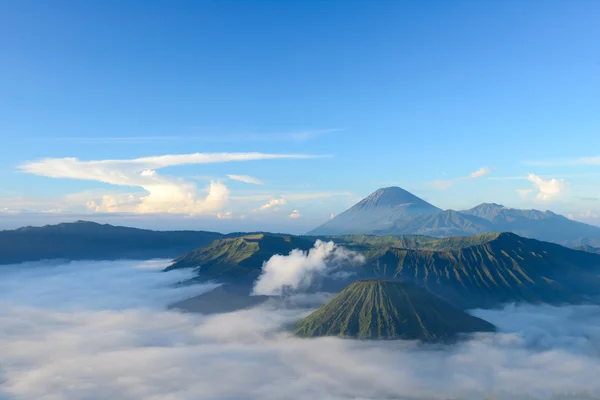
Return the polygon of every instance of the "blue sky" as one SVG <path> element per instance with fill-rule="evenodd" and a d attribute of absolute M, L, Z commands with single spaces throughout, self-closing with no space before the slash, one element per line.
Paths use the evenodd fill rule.
<path fill-rule="evenodd" d="M 259 1 L 87 1 L 22 1 L 0 3 L 0 183 L 0 228 L 77 219 L 91 219 L 147 227 L 228 230 L 260 229 L 299 232 L 308 230 L 382 186 L 398 185 L 442 208 L 465 209 L 487 201 L 514 207 L 549 209 L 588 223 L 600 224 L 600 54 L 597 43 L 600 36 L 600 4 L 596 1 Z M 238 153 L 256 153 L 247 161 L 230 161 Z M 209 162 L 208 153 L 223 153 L 218 162 Z M 179 155 L 201 153 L 185 161 Z M 273 159 L 273 154 L 294 156 Z"/>

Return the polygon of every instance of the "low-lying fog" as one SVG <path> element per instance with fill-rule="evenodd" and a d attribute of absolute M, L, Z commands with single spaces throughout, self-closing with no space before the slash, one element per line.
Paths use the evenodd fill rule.
<path fill-rule="evenodd" d="M 402 341 L 374 342 L 327 338 L 310 340 L 291 337 L 283 328 L 306 314 L 310 310 L 261 308 L 220 315 L 206 316 L 165 311 L 166 305 L 209 289 L 201 286 L 174 288 L 172 284 L 189 276 L 187 271 L 160 272 L 166 261 L 139 262 L 119 261 L 115 262 L 74 262 L 66 264 L 35 264 L 0 267 L 0 399 L 103 399 L 311 399 L 523 399 L 600 398 L 600 308 L 588 306 L 570 307 L 509 307 L 495 311 L 473 311 L 477 315 L 497 325 L 503 333 L 481 335 L 467 342 L 453 346 L 424 346 Z"/>

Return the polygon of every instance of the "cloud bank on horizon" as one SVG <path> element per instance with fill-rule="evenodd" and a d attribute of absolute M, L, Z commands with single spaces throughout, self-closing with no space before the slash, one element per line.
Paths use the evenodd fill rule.
<path fill-rule="evenodd" d="M 594 399 L 600 397 L 600 309 L 596 306 L 561 307 L 541 306 L 510 306 L 500 310 L 475 310 L 475 314 L 498 325 L 501 333 L 480 335 L 454 346 L 426 346 L 404 341 L 358 341 L 335 338 L 299 339 L 289 335 L 285 328 L 309 312 L 292 298 L 290 308 L 260 308 L 212 316 L 164 311 L 165 304 L 210 289 L 204 286 L 176 287 L 171 285 L 183 277 L 182 271 L 157 272 L 162 263 L 118 262 L 75 262 L 64 265 L 36 264 L 36 268 L 1 268 L 0 273 L 0 327 L 3 333 L 0 337 L 0 398 L 30 400 L 48 398 L 67 400 L 116 398 L 126 400 L 175 398 L 180 400 L 245 398 L 250 400 L 381 399 L 399 398 L 415 400 L 492 398 L 502 400 Z"/>
<path fill-rule="evenodd" d="M 201 196 L 195 184 L 178 179 L 160 175 L 157 170 L 168 167 L 185 165 L 284 159 L 309 159 L 323 156 L 303 154 L 271 154 L 255 153 L 200 153 L 156 156 L 125 160 L 109 160 L 81 161 L 75 158 L 49 158 L 22 164 L 18 168 L 25 173 L 53 178 L 63 178 L 96 181 L 118 186 L 136 187 L 142 189 L 143 193 L 132 193 L 117 195 L 103 195 L 100 201 L 90 200 L 86 203 L 87 208 L 95 212 L 162 213 L 197 214 L 215 213 L 223 208 L 228 201 L 230 190 L 224 183 L 214 180 L 210 182 L 205 197 Z M 244 175 L 236 175 L 230 174 L 228 179 L 255 184 L 263 184 L 259 179 Z"/>
<path fill-rule="evenodd" d="M 327 220 L 333 211 L 339 213 L 360 199 L 350 191 L 289 192 L 269 189 L 263 180 L 255 176 L 244 174 L 223 174 L 222 178 L 203 176 L 209 183 L 204 187 L 198 187 L 192 176 L 184 179 L 161 174 L 160 170 L 168 167 L 265 160 L 309 159 L 328 157 L 310 154 L 276 154 L 255 152 L 229 153 L 211 153 L 173 154 L 120 160 L 114 159 L 84 161 L 74 158 L 48 158 L 21 164 L 19 170 L 27 174 L 57 179 L 85 180 L 108 184 L 116 188 L 88 190 L 50 199 L 39 199 L 20 197 L 0 198 L 0 216 L 16 216 L 21 212 L 42 212 L 41 219 L 48 219 L 47 214 L 68 216 L 78 214 L 80 219 L 85 219 L 87 215 L 142 215 L 163 214 L 187 217 L 199 217 L 221 222 L 208 229 L 219 230 L 283 230 L 298 233 L 303 232 Z M 444 191 L 462 182 L 486 179 L 492 181 L 525 180 L 532 184 L 530 188 L 516 186 L 511 192 L 522 204 L 521 208 L 538 208 L 558 205 L 563 207 L 576 192 L 565 179 L 531 173 L 516 177 L 488 177 L 494 170 L 488 167 L 482 167 L 462 177 L 433 181 L 433 186 Z M 600 225 L 599 211 L 590 203 L 553 210 L 584 222 Z M 262 188 L 252 191 L 236 186 L 236 182 Z M 591 165 L 595 158 L 589 157 L 582 160 Z M 483 198 L 484 202 L 497 202 L 496 198 Z M 330 204 L 322 205 L 317 199 L 324 199 Z"/>

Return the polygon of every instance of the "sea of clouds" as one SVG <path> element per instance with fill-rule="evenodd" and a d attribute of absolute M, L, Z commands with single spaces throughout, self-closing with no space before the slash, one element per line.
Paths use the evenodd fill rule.
<path fill-rule="evenodd" d="M 232 313 L 208 316 L 166 311 L 167 304 L 210 290 L 214 285 L 178 286 L 174 284 L 190 277 L 190 271 L 159 272 L 169 262 L 159 260 L 148 262 L 122 261 L 100 262 L 42 263 L 0 267 L 0 399 L 68 400 L 141 399 L 159 400 L 238 399 L 600 399 L 600 308 L 592 306 L 564 307 L 509 306 L 501 310 L 475 310 L 474 314 L 496 324 L 501 333 L 479 335 L 455 346 L 427 345 L 401 341 L 357 341 L 334 338 L 298 339 L 286 332 L 288 326 L 311 311 L 303 306 L 312 294 L 297 295 L 295 307 L 275 308 L 271 305 Z"/>

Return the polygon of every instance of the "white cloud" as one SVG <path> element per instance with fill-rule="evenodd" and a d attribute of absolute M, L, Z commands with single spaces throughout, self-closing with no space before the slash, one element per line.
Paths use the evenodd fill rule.
<path fill-rule="evenodd" d="M 600 216 L 596 213 L 591 211 L 592 210 L 588 210 L 586 211 L 581 213 L 580 216 L 580 217 L 585 218 L 597 218 Z"/>
<path fill-rule="evenodd" d="M 208 194 L 202 199 L 195 184 L 172 178 L 161 176 L 156 170 L 171 166 L 257 160 L 311 158 L 315 156 L 300 154 L 229 153 L 196 153 L 190 154 L 157 156 L 126 160 L 111 160 L 83 161 L 73 158 L 50 158 L 23 164 L 19 168 L 26 173 L 55 178 L 65 178 L 97 181 L 122 186 L 141 187 L 146 193 L 133 200 L 129 199 L 125 202 L 113 197 L 103 198 L 100 203 L 90 198 L 88 208 L 95 210 L 110 210 L 112 212 L 163 213 L 199 214 L 213 212 L 222 208 L 228 200 L 229 190 L 225 185 L 217 181 L 212 181 L 207 189 Z"/>
<path fill-rule="evenodd" d="M 230 211 L 228 211 L 221 213 L 217 213 L 217 218 L 220 219 L 232 219 L 233 215 L 234 214 Z"/>
<path fill-rule="evenodd" d="M 301 217 L 301 213 L 296 209 L 295 208 L 289 216 L 290 219 L 297 219 Z"/>
<path fill-rule="evenodd" d="M 521 198 L 525 199 L 529 194 L 533 192 L 533 189 L 518 189 L 517 192 Z"/>
<path fill-rule="evenodd" d="M 245 175 L 237 175 L 229 174 L 226 176 L 230 179 L 250 184 L 261 185 L 265 184 L 264 183 L 264 182 L 260 180 L 260 179 Z"/>
<path fill-rule="evenodd" d="M 267 203 L 253 210 L 255 212 L 270 210 L 275 208 L 280 205 L 284 205 L 288 203 L 285 199 L 281 198 L 282 199 L 273 199 L 271 200 Z"/>
<path fill-rule="evenodd" d="M 539 306 L 511 306 L 497 310 L 478 310 L 474 313 L 500 327 L 500 333 L 479 335 L 452 345 L 421 345 L 405 341 L 359 341 L 336 338 L 298 339 L 285 332 L 289 326 L 311 310 L 304 308 L 260 308 L 212 316 L 164 311 L 165 304 L 204 291 L 206 287 L 172 285 L 189 275 L 189 271 L 157 272 L 136 262 L 84 262 L 47 267 L 39 264 L 34 268 L 0 268 L 0 327 L 1 380 L 0 398 L 27 400 L 48 399 L 73 400 L 87 399 L 154 400 L 165 399 L 194 400 L 199 398 L 264 400 L 351 399 L 408 399 L 417 400 L 444 399 L 600 399 L 600 312 L 597 306 L 561 307 Z"/>
<path fill-rule="evenodd" d="M 440 190 L 445 190 L 452 186 L 455 182 L 471 179 L 476 179 L 487 175 L 491 173 L 493 169 L 486 167 L 482 167 L 477 170 L 464 177 L 460 177 L 452 179 L 438 180 L 433 180 L 433 185 L 437 187 Z"/>
<path fill-rule="evenodd" d="M 334 213 L 331 213 L 329 217 L 330 219 L 334 219 L 335 215 Z"/>
<path fill-rule="evenodd" d="M 566 188 L 566 182 L 562 179 L 559 180 L 554 178 L 552 179 L 546 180 L 534 174 L 530 173 L 528 176 L 528 180 L 533 183 L 534 187 L 538 192 L 536 196 L 537 200 L 550 200 L 562 194 Z"/>
<path fill-rule="evenodd" d="M 341 263 L 353 265 L 363 264 L 365 260 L 361 254 L 348 250 L 335 244 L 331 241 L 327 242 L 317 240 L 312 248 L 307 252 L 297 249 L 293 250 L 287 255 L 274 255 L 262 266 L 262 273 L 254 285 L 254 294 L 271 295 L 281 294 L 286 290 L 303 290 L 308 288 L 317 276 L 324 276 L 338 268 Z"/>
<path fill-rule="evenodd" d="M 493 171 L 489 168 L 487 167 L 483 167 L 472 173 L 469 176 L 469 178 L 475 179 L 489 174 Z"/>

